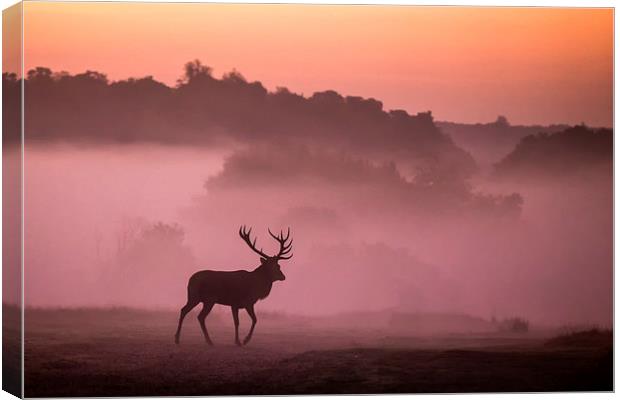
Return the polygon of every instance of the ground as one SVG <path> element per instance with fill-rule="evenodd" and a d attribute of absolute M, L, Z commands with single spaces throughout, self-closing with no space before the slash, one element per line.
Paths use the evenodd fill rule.
<path fill-rule="evenodd" d="M 172 395 L 381 393 L 544 391 L 613 391 L 613 364 L 612 339 L 609 332 L 590 335 L 588 340 L 550 340 L 545 334 L 472 333 L 416 335 L 415 327 L 392 329 L 388 325 L 376 326 L 361 319 L 350 319 L 340 324 L 334 323 L 337 319 L 316 319 L 261 313 L 254 338 L 247 347 L 239 348 L 233 344 L 232 319 L 222 310 L 209 316 L 207 323 L 216 346 L 211 348 L 204 343 L 194 312 L 188 315 L 179 346 L 173 342 L 177 313 L 110 309 L 103 310 L 84 309 L 80 310 L 26 310 L 25 393 L 26 397 Z M 241 322 L 241 330 L 245 335 L 250 321 L 245 315 Z"/>

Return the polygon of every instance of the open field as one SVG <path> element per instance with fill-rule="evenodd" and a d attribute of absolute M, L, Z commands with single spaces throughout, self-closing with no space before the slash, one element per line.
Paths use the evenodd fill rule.
<path fill-rule="evenodd" d="M 193 311 L 186 320 L 180 346 L 173 343 L 177 314 L 170 312 L 151 312 L 120 309 L 85 310 L 26 310 L 25 393 L 27 397 L 165 395 L 372 393 L 462 392 L 612 390 L 612 337 L 607 333 L 590 335 L 587 339 L 548 341 L 544 333 L 520 335 L 478 332 L 449 334 L 445 332 L 421 336 L 416 334 L 414 327 L 398 326 L 358 315 L 348 318 L 303 318 L 258 312 L 259 321 L 253 341 L 245 348 L 233 346 L 233 325 L 229 314 L 222 308 L 208 317 L 207 324 L 216 347 L 208 347 L 203 340 Z M 249 327 L 249 319 L 244 314 L 241 318 L 242 338 Z"/>

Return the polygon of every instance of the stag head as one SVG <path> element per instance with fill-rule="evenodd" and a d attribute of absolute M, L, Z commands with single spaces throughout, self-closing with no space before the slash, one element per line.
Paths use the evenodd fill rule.
<path fill-rule="evenodd" d="M 267 272 L 272 281 L 282 281 L 286 279 L 285 275 L 282 272 L 278 260 L 289 260 L 292 256 L 291 252 L 292 248 L 292 238 L 289 242 L 290 234 L 290 228 L 288 228 L 285 236 L 282 230 L 279 235 L 275 235 L 268 229 L 269 235 L 278 242 L 280 247 L 277 255 L 271 256 L 264 253 L 261 247 L 259 251 L 256 247 L 256 237 L 252 241 L 250 237 L 252 227 L 246 230 L 246 226 L 242 226 L 239 231 L 239 235 L 250 248 L 256 253 L 260 255 L 261 266 L 259 267 Z"/>

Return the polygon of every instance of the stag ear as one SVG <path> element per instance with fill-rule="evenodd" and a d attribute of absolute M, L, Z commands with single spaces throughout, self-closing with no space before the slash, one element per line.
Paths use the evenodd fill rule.
<path fill-rule="evenodd" d="M 261 264 L 262 264 L 266 263 L 267 259 L 262 257 L 259 259 L 261 260 Z"/>

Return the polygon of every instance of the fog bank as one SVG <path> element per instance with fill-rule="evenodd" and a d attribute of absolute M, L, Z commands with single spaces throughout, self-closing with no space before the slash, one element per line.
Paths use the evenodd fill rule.
<path fill-rule="evenodd" d="M 277 245 L 267 234 L 267 230 L 291 228 L 294 239 L 294 258 L 281 262 L 287 281 L 275 283 L 271 296 L 257 306 L 263 309 L 310 315 L 389 309 L 406 312 L 462 312 L 486 318 L 520 316 L 540 324 L 591 323 L 610 324 L 612 315 L 612 224 L 611 181 L 607 178 L 551 183 L 478 182 L 474 185 L 445 175 L 407 178 L 396 164 L 369 163 L 347 156 L 297 148 L 193 149 L 177 146 L 137 145 L 114 147 L 28 147 L 25 160 L 26 198 L 25 230 L 26 304 L 33 306 L 87 306 L 120 305 L 154 308 L 178 308 L 184 303 L 186 279 L 198 269 L 250 269 L 259 265 L 258 257 L 236 236 L 240 224 L 253 226 L 260 247 L 273 252 Z"/>

